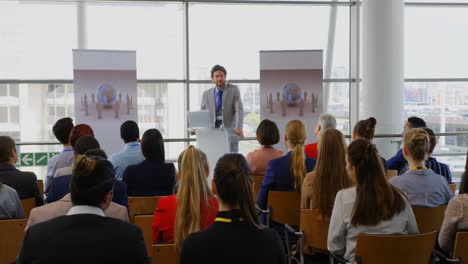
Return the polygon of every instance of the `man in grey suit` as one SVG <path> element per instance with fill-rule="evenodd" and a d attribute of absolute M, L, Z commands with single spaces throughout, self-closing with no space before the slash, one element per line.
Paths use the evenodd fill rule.
<path fill-rule="evenodd" d="M 226 82 L 226 77 L 227 73 L 224 67 L 216 64 L 211 70 L 211 77 L 214 87 L 204 91 L 201 104 L 201 109 L 209 111 L 213 118 L 214 127 L 219 128 L 221 127 L 230 129 L 231 141 L 231 152 L 238 152 L 238 139 L 243 136 L 242 130 L 244 113 L 243 112 L 243 106 L 239 89 L 236 85 L 228 84 Z"/>

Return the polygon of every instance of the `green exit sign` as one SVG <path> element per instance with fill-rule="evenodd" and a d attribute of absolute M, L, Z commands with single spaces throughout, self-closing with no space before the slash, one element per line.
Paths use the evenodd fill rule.
<path fill-rule="evenodd" d="M 35 153 L 20 153 L 19 161 L 19 165 L 22 167 L 35 166 L 47 166 L 49 159 L 58 154 L 60 152 L 39 152 Z"/>

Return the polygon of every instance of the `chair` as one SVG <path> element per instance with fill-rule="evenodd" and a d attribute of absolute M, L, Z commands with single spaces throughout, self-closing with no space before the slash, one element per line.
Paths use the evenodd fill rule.
<path fill-rule="evenodd" d="M 429 232 L 434 230 L 439 231 L 442 225 L 446 208 L 447 208 L 447 204 L 442 206 L 430 208 L 426 207 L 417 207 L 413 206 L 412 208 L 415 216 L 419 231 L 421 233 Z"/>
<path fill-rule="evenodd" d="M 392 264 L 396 263 L 403 264 L 426 264 L 430 263 L 437 235 L 437 231 L 431 231 L 433 232 L 410 235 L 381 235 L 359 234 L 356 243 L 356 254 L 355 254 L 357 262 L 367 264 L 367 263 Z"/>
<path fill-rule="evenodd" d="M 299 228 L 300 232 L 296 232 L 289 225 L 285 225 L 287 230 L 291 233 L 299 236 L 299 241 L 298 245 L 300 260 L 294 259 L 299 263 L 304 264 L 304 254 L 311 255 L 317 252 L 317 253 L 328 254 L 327 243 L 328 232 L 330 217 L 326 218 L 320 216 L 318 209 L 301 209 L 300 220 L 300 226 Z M 288 257 L 289 255 L 289 247 L 288 250 Z"/>
<path fill-rule="evenodd" d="M 298 192 L 272 191 L 269 191 L 268 195 L 268 199 L 267 206 L 268 204 L 267 217 L 267 226 L 269 226 L 270 219 L 271 220 L 281 224 L 287 224 L 291 226 L 296 226 L 300 224 L 300 215 L 301 211 L 300 207 L 301 201 L 301 194 Z"/>
<path fill-rule="evenodd" d="M 149 196 L 147 197 L 128 197 L 129 218 L 132 224 L 133 222 L 134 224 L 134 217 L 135 215 L 144 214 L 149 214 L 153 215 L 159 199 L 164 196 Z"/>
<path fill-rule="evenodd" d="M 44 199 L 44 185 L 43 180 L 37 180 L 37 183 L 39 191 L 40 194 L 42 199 Z"/>
<path fill-rule="evenodd" d="M 452 184 L 449 184 L 450 189 L 455 196 L 456 190 L 456 184 L 454 183 L 450 183 Z"/>
<path fill-rule="evenodd" d="M 264 176 L 262 175 L 253 175 L 253 192 L 254 200 L 255 204 L 257 202 L 258 194 L 260 191 L 261 186 L 263 181 Z"/>
<path fill-rule="evenodd" d="M 134 216 L 134 224 L 140 228 L 143 234 L 144 239 L 147 250 L 149 256 L 151 256 L 152 252 L 153 237 L 152 233 L 152 229 L 153 215 L 138 215 Z"/>
<path fill-rule="evenodd" d="M 0 220 L 0 263 L 14 263 L 21 247 L 22 242 L 24 237 L 24 232 L 27 222 L 27 218 L 20 218 L 22 219 L 4 220 Z"/>
<path fill-rule="evenodd" d="M 159 264 L 163 263 L 166 264 L 178 264 L 179 262 L 179 256 L 177 252 L 174 244 L 153 244 L 152 247 L 152 263 L 155 264 Z"/>
<path fill-rule="evenodd" d="M 455 242 L 453 254 L 453 259 L 457 259 L 458 260 L 462 263 L 467 263 L 468 261 L 468 232 L 464 231 L 466 232 L 457 232 L 455 240 Z"/>
<path fill-rule="evenodd" d="M 386 170 L 386 176 L 387 180 L 391 179 L 393 177 L 398 175 L 398 170 Z"/>
<path fill-rule="evenodd" d="M 36 201 L 34 197 L 31 198 L 23 199 L 21 201 L 23 209 L 24 215 L 26 218 L 29 217 L 31 210 L 36 207 Z"/>

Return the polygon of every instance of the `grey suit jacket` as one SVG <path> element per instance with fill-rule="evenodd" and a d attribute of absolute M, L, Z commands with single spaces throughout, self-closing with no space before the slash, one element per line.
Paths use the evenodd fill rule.
<path fill-rule="evenodd" d="M 239 89 L 236 85 L 226 83 L 223 94 L 222 102 L 223 122 L 223 128 L 231 128 L 235 129 L 238 128 L 242 129 L 243 125 L 244 111 Z M 216 104 L 215 106 L 214 91 L 215 87 L 213 87 L 204 91 L 201 103 L 201 110 L 208 110 L 212 117 L 212 127 L 216 126 L 215 125 L 216 114 L 215 112 Z"/>
<path fill-rule="evenodd" d="M 32 209 L 25 230 L 30 226 L 52 219 L 57 217 L 66 215 L 72 206 L 71 197 L 70 193 L 59 200 L 55 202 L 51 203 Z M 124 206 L 112 202 L 109 206 L 104 212 L 107 217 L 109 217 L 121 220 L 125 222 L 129 222 L 129 218 L 127 210 Z"/>

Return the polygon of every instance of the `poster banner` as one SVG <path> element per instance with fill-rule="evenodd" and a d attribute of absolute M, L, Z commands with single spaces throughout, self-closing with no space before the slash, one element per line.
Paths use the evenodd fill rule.
<path fill-rule="evenodd" d="M 297 51 L 260 51 L 260 114 L 261 120 L 265 119 L 269 119 L 275 122 L 280 130 L 281 140 L 277 147 L 285 152 L 286 148 L 284 141 L 284 132 L 286 124 L 291 120 L 297 119 L 301 120 L 305 123 L 307 131 L 307 139 L 306 144 L 311 143 L 316 141 L 314 134 L 315 125 L 320 115 L 323 111 L 323 50 L 299 50 Z"/>
<path fill-rule="evenodd" d="M 85 123 L 92 127 L 95 135 L 101 146 L 106 152 L 108 156 L 120 150 L 124 144 L 120 136 L 120 125 L 127 120 L 131 120 L 138 121 L 136 66 L 136 51 L 85 50 L 73 50 L 74 74 L 75 116 L 75 124 Z"/>

